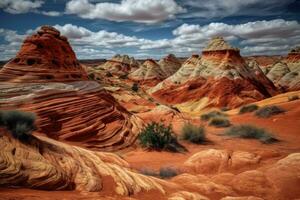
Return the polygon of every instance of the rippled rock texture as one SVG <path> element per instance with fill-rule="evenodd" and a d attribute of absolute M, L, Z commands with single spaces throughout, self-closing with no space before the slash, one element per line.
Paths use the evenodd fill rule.
<path fill-rule="evenodd" d="M 231 108 L 252 102 L 258 101 L 271 96 L 277 93 L 276 89 L 272 82 L 267 78 L 265 76 L 262 71 L 254 70 L 246 64 L 245 60 L 240 55 L 238 49 L 232 47 L 223 40 L 223 38 L 218 37 L 211 40 L 207 47 L 202 53 L 202 57 L 198 60 L 194 58 L 195 62 L 193 66 L 185 64 L 174 74 L 161 83 L 149 90 L 153 97 L 164 103 L 177 104 L 194 101 L 199 101 L 205 99 L 205 106 L 215 106 L 222 107 L 226 106 Z"/>
<path fill-rule="evenodd" d="M 0 74 L 0 109 L 18 109 L 33 112 L 37 115 L 38 130 L 43 133 L 52 138 L 75 142 L 80 145 L 88 148 L 106 150 L 110 151 L 125 148 L 131 145 L 135 142 L 137 134 L 137 126 L 140 122 L 115 101 L 115 99 L 108 93 L 96 81 L 87 81 L 87 74 L 78 62 L 74 53 L 66 38 L 59 33 L 56 29 L 48 26 L 43 26 L 37 33 L 27 38 L 24 42 L 20 51 L 15 58 L 1 69 Z"/>

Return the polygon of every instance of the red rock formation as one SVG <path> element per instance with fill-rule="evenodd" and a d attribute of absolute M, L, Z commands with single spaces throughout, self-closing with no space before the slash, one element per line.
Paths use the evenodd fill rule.
<path fill-rule="evenodd" d="M 79 65 L 75 55 L 66 38 L 61 35 L 56 29 L 45 26 L 35 34 L 25 40 L 20 51 L 15 59 L 8 63 L 0 72 L 0 86 L 1 94 L 0 109 L 18 109 L 33 112 L 37 114 L 38 130 L 50 137 L 60 140 L 65 140 L 74 142 L 78 145 L 94 149 L 110 150 L 122 149 L 127 147 L 134 143 L 137 135 L 136 125 L 138 125 L 136 119 L 121 106 L 117 103 L 113 97 L 109 94 L 96 82 L 87 80 L 87 76 L 83 68 Z"/>
<path fill-rule="evenodd" d="M 248 103 L 263 99 L 271 96 L 277 93 L 276 89 L 272 82 L 267 78 L 265 76 L 262 71 L 252 70 L 246 63 L 239 53 L 239 50 L 230 46 L 221 38 L 215 38 L 209 43 L 208 47 L 203 50 L 201 60 L 197 63 L 195 68 L 184 71 L 183 68 L 160 84 L 150 90 L 153 97 L 162 102 L 170 104 L 177 104 L 181 103 L 201 100 L 203 98 L 209 98 L 206 100 L 206 106 L 221 106 L 236 107 Z"/>
<path fill-rule="evenodd" d="M 297 48 L 292 49 L 287 56 L 285 60 L 287 61 L 285 62 L 292 63 L 300 62 L 300 47 L 295 47 Z"/>
<path fill-rule="evenodd" d="M 80 80 L 87 80 L 87 75 L 77 60 L 75 55 L 66 37 L 60 35 L 60 32 L 54 28 L 49 26 L 42 26 L 40 30 L 35 34 L 26 38 L 18 54 L 6 64 L 0 72 L 0 81 L 19 82 L 62 82 Z"/>

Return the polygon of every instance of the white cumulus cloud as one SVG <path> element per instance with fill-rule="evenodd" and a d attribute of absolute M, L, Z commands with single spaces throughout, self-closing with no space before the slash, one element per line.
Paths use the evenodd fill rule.
<path fill-rule="evenodd" d="M 119 3 L 107 3 L 109 2 L 92 3 L 88 0 L 70 0 L 66 5 L 66 13 L 75 14 L 83 18 L 92 19 L 103 19 L 120 22 L 125 21 L 130 21 L 144 23 L 155 23 L 163 21 L 167 19 L 174 18 L 176 14 L 184 12 L 184 9 L 180 6 L 173 0 L 123 0 Z"/>

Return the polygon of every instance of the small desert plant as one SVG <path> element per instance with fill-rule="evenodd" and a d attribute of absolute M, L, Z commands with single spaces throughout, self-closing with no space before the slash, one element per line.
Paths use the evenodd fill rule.
<path fill-rule="evenodd" d="M 220 110 L 223 112 L 230 110 L 230 108 L 228 107 L 222 107 Z"/>
<path fill-rule="evenodd" d="M 93 73 L 89 73 L 88 76 L 89 79 L 91 80 L 95 80 L 95 74 Z"/>
<path fill-rule="evenodd" d="M 292 101 L 300 99 L 299 98 L 299 96 L 297 95 L 292 95 L 294 96 L 289 96 L 288 99 L 288 101 Z"/>
<path fill-rule="evenodd" d="M 128 74 L 124 74 L 118 77 L 121 79 L 127 79 L 128 78 Z"/>
<path fill-rule="evenodd" d="M 141 170 L 140 168 L 140 173 L 147 176 L 154 176 L 154 177 L 158 176 L 158 173 L 153 170 L 149 168 L 142 168 Z"/>
<path fill-rule="evenodd" d="M 201 120 L 204 121 L 208 121 L 213 118 L 218 117 L 226 117 L 226 114 L 223 113 L 218 111 L 211 111 L 211 112 L 201 115 Z"/>
<path fill-rule="evenodd" d="M 205 130 L 203 126 L 196 126 L 189 123 L 187 123 L 183 125 L 181 137 L 184 140 L 190 141 L 190 142 L 198 144 L 205 143 L 206 141 Z"/>
<path fill-rule="evenodd" d="M 13 137 L 18 138 L 16 139 L 24 140 L 28 139 L 32 132 L 32 131 L 36 129 L 35 124 L 35 115 L 31 113 L 14 110 L 10 110 L 12 111 L 0 111 L 0 126 L 4 126 L 5 127 L 12 133 Z"/>
<path fill-rule="evenodd" d="M 132 92 L 133 91 L 137 92 L 139 89 L 139 85 L 136 83 L 135 82 L 132 86 L 131 90 L 132 88 Z"/>
<path fill-rule="evenodd" d="M 179 152 L 186 151 L 186 150 L 183 146 L 179 144 L 176 136 L 173 132 L 171 126 L 166 126 L 162 123 L 159 123 L 153 122 L 149 124 L 140 132 L 138 138 L 142 147 L 147 148 L 153 150 L 162 150 L 174 152 Z"/>
<path fill-rule="evenodd" d="M 223 127 L 229 127 L 231 124 L 229 120 L 223 117 L 214 117 L 216 118 L 212 118 L 209 123 L 209 126 L 212 126 L 220 128 Z"/>
<path fill-rule="evenodd" d="M 259 108 L 260 107 L 254 104 L 249 104 L 251 105 L 246 105 L 241 107 L 239 111 L 239 114 L 250 113 L 248 112 L 253 112 Z"/>
<path fill-rule="evenodd" d="M 285 112 L 285 110 L 277 106 L 267 106 L 263 107 L 256 111 L 255 114 L 258 117 L 263 118 L 267 118 L 274 115 L 280 114 Z"/>
<path fill-rule="evenodd" d="M 270 143 L 278 141 L 273 135 L 269 133 L 264 129 L 255 127 L 256 126 L 248 125 L 238 125 L 230 128 L 226 131 L 225 130 L 225 135 L 231 136 L 244 138 L 251 139 L 257 139 L 264 143 Z"/>
<path fill-rule="evenodd" d="M 106 72 L 106 77 L 112 77 L 114 76 L 110 73 L 112 72 Z"/>
<path fill-rule="evenodd" d="M 177 169 L 176 169 L 172 167 L 161 167 L 159 172 L 159 176 L 162 178 L 167 179 L 167 178 L 171 178 L 178 175 L 179 174 Z"/>

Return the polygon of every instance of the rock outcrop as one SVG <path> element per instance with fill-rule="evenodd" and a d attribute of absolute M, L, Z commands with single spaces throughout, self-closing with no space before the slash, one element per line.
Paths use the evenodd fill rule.
<path fill-rule="evenodd" d="M 5 65 L 0 72 L 0 81 L 2 82 L 6 81 L 13 82 L 31 82 L 35 83 L 40 82 L 61 82 L 81 80 L 87 80 L 87 74 L 78 61 L 75 54 L 70 45 L 66 37 L 60 35 L 60 32 L 54 28 L 49 26 L 42 26 L 36 33 L 26 38 L 18 54 Z"/>
<path fill-rule="evenodd" d="M 279 62 L 270 67 L 270 69 L 267 73 L 267 75 L 270 79 L 278 88 L 283 90 L 284 91 L 295 91 L 300 89 L 300 47 L 295 47 L 297 48 L 292 49 L 285 59 L 283 59 Z"/>
<path fill-rule="evenodd" d="M 166 78 L 172 75 L 181 67 L 181 62 L 172 54 L 170 54 L 160 60 L 158 63 L 160 66 L 160 67 L 164 73 L 166 77 L 164 78 Z"/>
<path fill-rule="evenodd" d="M 0 146 L 1 150 L 0 155 L 0 186 L 13 187 L 21 187 L 45 190 L 75 190 L 89 192 L 102 192 L 109 191 L 111 196 L 120 195 L 124 195 L 129 196 L 144 191 L 157 190 L 155 191 L 162 194 L 166 193 L 160 183 L 153 178 L 142 175 L 130 170 L 128 163 L 115 154 L 111 153 L 94 152 L 78 147 L 73 146 L 44 137 L 36 137 L 32 136 L 27 143 L 22 143 L 12 137 L 4 130 L 0 128 Z"/>
<path fill-rule="evenodd" d="M 159 81 L 163 80 L 166 76 L 164 72 L 156 61 L 152 59 L 147 59 L 140 67 L 140 68 L 130 74 L 129 74 L 128 78 L 130 78 L 130 79 L 138 82 L 141 84 L 150 85 L 154 85 L 158 83 Z"/>
<path fill-rule="evenodd" d="M 109 72 L 114 75 L 120 75 L 127 74 L 134 71 L 139 68 L 140 65 L 138 61 L 137 61 L 132 57 L 127 56 L 129 55 L 120 55 L 118 54 L 116 55 L 102 65 L 97 68 L 103 68 L 105 71 Z"/>
<path fill-rule="evenodd" d="M 44 25 L 37 33 L 25 40 L 20 52 L 0 72 L 0 88 L 1 92 L 0 105 L 0 109 L 18 109 L 36 113 L 37 117 L 38 130 L 50 137 L 55 139 L 71 141 L 77 144 L 88 148 L 105 150 L 109 151 L 126 148 L 135 142 L 137 134 L 137 127 L 141 122 L 134 117 L 115 101 L 115 99 L 108 93 L 96 81 L 88 81 L 85 71 L 81 68 L 71 47 L 64 36 L 60 36 L 60 33 L 55 29 Z M 18 64 L 14 63 L 17 58 Z M 34 60 L 32 65 L 31 59 Z M 76 78 L 72 77 L 76 74 Z"/>
<path fill-rule="evenodd" d="M 207 47 L 203 50 L 201 59 L 197 63 L 194 68 L 189 67 L 185 64 L 174 74 L 150 90 L 151 95 L 159 101 L 170 104 L 178 104 L 193 101 L 199 101 L 203 98 L 208 98 L 206 107 L 209 106 L 229 107 L 233 108 L 245 104 L 257 101 L 271 96 L 277 94 L 276 88 L 270 80 L 266 78 L 262 71 L 253 70 L 247 65 L 245 61 L 240 55 L 238 49 L 232 47 L 225 42 L 223 38 L 217 37 L 210 41 Z"/>

